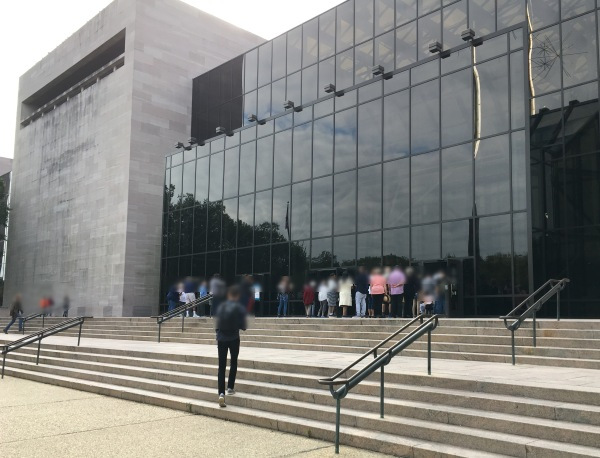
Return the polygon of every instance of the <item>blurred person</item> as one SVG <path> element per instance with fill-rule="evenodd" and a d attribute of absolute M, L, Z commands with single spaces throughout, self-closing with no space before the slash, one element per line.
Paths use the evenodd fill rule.
<path fill-rule="evenodd" d="M 352 279 L 351 279 L 347 270 L 342 275 L 342 279 L 339 284 L 339 304 L 342 309 L 342 317 L 348 317 L 348 308 L 352 306 L 352 288 L 354 284 Z"/>
<path fill-rule="evenodd" d="M 253 286 L 251 277 L 245 274 L 241 276 L 238 284 L 240 289 L 240 302 L 245 309 L 249 311 L 250 304 L 250 300 L 253 299 Z"/>
<path fill-rule="evenodd" d="M 11 318 L 11 320 L 4 329 L 4 333 L 7 334 L 12 325 L 18 320 L 18 331 L 21 332 L 23 328 L 23 320 L 22 316 L 23 314 L 22 299 L 21 295 L 17 293 L 13 301 L 9 310 L 9 314 Z"/>
<path fill-rule="evenodd" d="M 195 292 L 196 294 L 197 287 L 196 283 L 192 277 L 186 277 L 183 283 L 183 288 L 184 298 L 185 304 L 190 304 L 196 301 L 196 297 Z M 195 307 L 187 310 L 187 317 L 198 317 L 195 311 Z"/>
<path fill-rule="evenodd" d="M 413 268 L 409 266 L 405 272 L 405 276 L 406 280 L 404 286 L 404 306 L 402 312 L 402 318 L 412 317 L 416 317 L 418 313 L 417 310 L 417 294 L 420 288 L 418 278 Z"/>
<path fill-rule="evenodd" d="M 377 316 L 378 312 L 380 317 L 384 317 L 383 301 L 384 295 L 387 294 L 387 282 L 380 268 L 373 268 L 370 278 L 370 293 L 372 297 L 373 301 L 373 307 L 370 312 L 373 316 Z"/>
<path fill-rule="evenodd" d="M 320 304 L 320 308 L 317 316 L 324 317 L 322 318 L 327 318 L 327 313 L 328 309 L 327 302 L 328 289 L 326 280 L 322 280 L 319 286 L 318 299 Z"/>
<path fill-rule="evenodd" d="M 169 289 L 166 295 L 166 297 L 168 305 L 168 311 L 171 311 L 178 307 L 180 294 L 177 289 L 176 285 L 172 285 Z"/>
<path fill-rule="evenodd" d="M 201 299 L 207 296 L 208 294 L 208 287 L 207 283 L 205 279 L 201 279 L 198 283 L 198 298 Z M 201 306 L 199 304 L 196 308 L 196 313 L 200 316 L 204 315 L 208 315 L 207 310 L 207 304 L 202 305 L 204 309 L 202 312 L 200 309 Z"/>
<path fill-rule="evenodd" d="M 446 290 L 446 275 L 444 271 L 440 269 L 433 277 L 435 284 L 435 297 L 433 313 L 436 314 L 445 314 Z"/>
<path fill-rule="evenodd" d="M 420 301 L 420 312 L 429 315 L 433 313 L 433 309 L 435 298 L 435 294 L 436 286 L 434 278 L 430 274 L 426 274 L 423 279 L 421 284 Z"/>
<path fill-rule="evenodd" d="M 389 316 L 392 317 L 403 316 L 402 310 L 402 306 L 404 295 L 404 286 L 406 282 L 406 277 L 400 266 L 396 265 L 393 269 L 388 277 L 388 284 L 391 303 Z"/>
<path fill-rule="evenodd" d="M 277 315 L 278 318 L 287 315 L 288 310 L 289 296 L 289 279 L 287 276 L 283 276 L 280 281 L 278 285 L 278 302 L 279 300 Z"/>
<path fill-rule="evenodd" d="M 70 308 L 70 300 L 68 296 L 66 294 L 63 300 L 63 302 L 62 309 L 63 307 L 63 317 L 68 317 L 68 313 Z"/>
<path fill-rule="evenodd" d="M 212 296 L 210 310 L 211 317 L 212 316 L 216 315 L 219 305 L 226 299 L 227 289 L 225 281 L 221 277 L 219 273 L 215 273 L 210 281 L 209 285 L 209 289 Z"/>
<path fill-rule="evenodd" d="M 240 302 L 241 293 L 239 285 L 235 285 L 228 288 L 227 293 L 227 300 L 219 304 L 216 314 L 216 337 L 218 349 L 218 359 L 219 363 L 218 372 L 218 402 L 220 407 L 226 407 L 225 399 L 225 395 L 235 395 L 234 389 L 237 372 L 237 365 L 240 348 L 240 330 L 247 330 L 247 313 L 245 308 Z M 230 355 L 230 367 L 227 388 L 225 392 L 225 376 L 228 352 Z"/>
<path fill-rule="evenodd" d="M 356 313 L 356 318 L 364 318 L 367 312 L 367 305 L 366 301 L 367 295 L 369 291 L 369 277 L 364 266 L 359 266 L 357 275 L 354 282 L 356 289 L 355 295 Z"/>
<path fill-rule="evenodd" d="M 336 274 L 332 273 L 329 278 L 327 285 L 328 290 L 327 295 L 327 300 L 329 312 L 329 317 L 333 317 L 335 314 L 335 310 L 337 306 L 338 292 L 338 286 Z"/>
<path fill-rule="evenodd" d="M 306 318 L 310 318 L 312 315 L 312 310 L 314 302 L 315 291 L 312 280 L 311 282 L 306 282 L 303 288 L 303 306 L 304 304 Z"/>

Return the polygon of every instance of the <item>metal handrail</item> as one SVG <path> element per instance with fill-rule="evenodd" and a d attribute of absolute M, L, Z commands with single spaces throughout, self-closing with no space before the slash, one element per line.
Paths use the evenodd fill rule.
<path fill-rule="evenodd" d="M 41 312 L 39 313 L 34 313 L 22 318 L 22 334 L 26 333 L 25 332 L 25 323 L 30 320 L 33 319 L 37 318 L 42 317 L 42 327 L 46 326 L 45 325 L 45 317 L 47 313 L 48 312 Z"/>
<path fill-rule="evenodd" d="M 352 388 L 356 386 L 380 368 L 380 416 L 384 419 L 384 367 L 390 362 L 392 358 L 412 344 L 426 333 L 428 336 L 428 374 L 431 375 L 431 333 L 438 325 L 440 315 L 433 315 L 427 320 L 423 322 L 423 316 L 419 315 L 400 330 L 395 332 L 392 336 L 396 336 L 403 330 L 418 320 L 421 320 L 421 324 L 377 357 L 376 353 L 376 349 L 380 348 L 384 343 L 388 342 L 391 338 L 386 339 L 346 368 L 331 377 L 317 380 L 319 384 L 329 386 L 329 390 L 336 402 L 336 421 L 335 444 L 335 453 L 339 455 L 339 440 L 340 418 L 341 401 L 349 392 Z M 375 359 L 348 378 L 340 379 L 338 377 L 361 361 L 369 354 L 375 354 Z M 336 388 L 334 388 L 338 385 L 343 385 Z"/>
<path fill-rule="evenodd" d="M 506 315 L 499 317 L 504 323 L 507 330 L 511 331 L 512 364 L 515 365 L 516 361 L 514 332 L 518 330 L 523 322 L 532 316 L 533 322 L 533 347 L 537 346 L 536 330 L 537 326 L 536 321 L 536 314 L 555 294 L 557 298 L 557 321 L 560 321 L 560 293 L 570 281 L 567 277 L 560 279 L 551 279 L 547 281 L 517 306 Z M 529 304 L 532 300 L 533 302 L 523 313 L 517 315 L 518 311 Z M 536 301 L 535 297 L 547 289 L 549 289 Z"/>
<path fill-rule="evenodd" d="M 50 327 L 39 331 L 15 341 L 9 343 L 2 346 L 2 350 L 0 352 L 3 356 L 1 377 L 3 380 L 6 360 L 6 355 L 12 351 L 16 350 L 37 341 L 38 345 L 36 364 L 37 366 L 39 364 L 39 360 L 41 347 L 41 342 L 43 338 L 50 336 L 79 325 L 78 341 L 76 346 L 80 345 L 82 326 L 86 317 L 77 317 L 62 322 Z"/>
<path fill-rule="evenodd" d="M 164 322 L 172 319 L 181 314 L 182 320 L 182 324 L 181 331 L 184 332 L 184 323 L 186 312 L 191 309 L 197 306 L 205 303 L 211 300 L 213 296 L 212 294 L 208 294 L 191 302 L 178 307 L 170 311 L 168 311 L 160 315 L 151 317 L 157 319 L 158 329 L 158 343 L 162 342 L 161 341 L 161 327 Z"/>

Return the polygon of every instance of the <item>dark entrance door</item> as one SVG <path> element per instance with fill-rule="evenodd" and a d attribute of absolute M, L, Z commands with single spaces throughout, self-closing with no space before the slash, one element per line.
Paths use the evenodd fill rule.
<path fill-rule="evenodd" d="M 464 316 L 464 311 L 463 296 L 464 292 L 463 269 L 463 259 L 447 258 L 447 278 L 448 282 L 447 299 L 448 306 L 447 313 L 449 317 L 460 317 Z"/>

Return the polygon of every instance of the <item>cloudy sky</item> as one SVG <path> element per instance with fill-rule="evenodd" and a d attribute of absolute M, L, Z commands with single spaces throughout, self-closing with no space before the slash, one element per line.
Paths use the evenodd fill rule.
<path fill-rule="evenodd" d="M 56 47 L 69 36 L 110 3 L 110 0 L 21 0 L 6 2 L 0 17 L 0 47 L 3 63 L 0 77 L 0 157 L 13 157 L 17 102 L 18 80 L 19 76 Z M 342 2 L 342 0 L 304 0 L 295 2 L 279 0 L 184 0 L 185 2 L 265 38 L 269 39 L 301 23 Z"/>

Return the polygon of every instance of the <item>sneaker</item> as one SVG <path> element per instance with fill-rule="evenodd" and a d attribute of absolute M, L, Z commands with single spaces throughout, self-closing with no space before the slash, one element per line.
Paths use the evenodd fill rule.
<path fill-rule="evenodd" d="M 225 408 L 226 406 L 225 400 L 225 396 L 223 393 L 219 395 L 218 403 L 221 408 Z"/>
<path fill-rule="evenodd" d="M 228 388 L 226 392 L 227 395 L 235 395 L 236 393 L 234 389 Z"/>
<path fill-rule="evenodd" d="M 193 317 L 196 318 L 200 318 L 200 316 L 196 313 L 194 311 Z"/>

